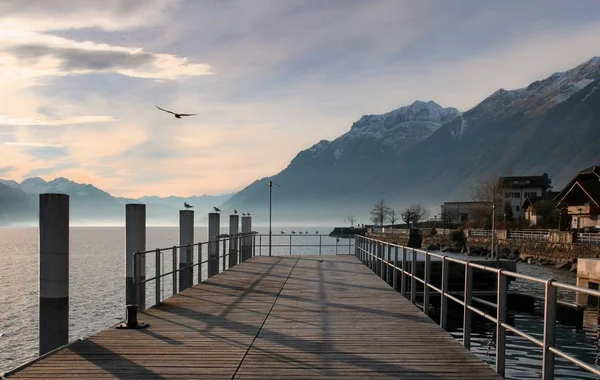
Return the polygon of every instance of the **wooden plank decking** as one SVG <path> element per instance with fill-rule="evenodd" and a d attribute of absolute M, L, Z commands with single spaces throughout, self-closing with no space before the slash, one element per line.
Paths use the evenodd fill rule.
<path fill-rule="evenodd" d="M 391 378 L 427 378 L 432 379 L 457 378 L 501 378 L 408 301 L 392 289 L 353 256 L 302 256 L 298 257 L 256 257 L 175 296 L 139 315 L 139 320 L 151 324 L 146 330 L 126 330 L 108 329 L 29 366 L 9 378 L 164 378 L 261 378 L 303 379 L 310 378 Z"/>

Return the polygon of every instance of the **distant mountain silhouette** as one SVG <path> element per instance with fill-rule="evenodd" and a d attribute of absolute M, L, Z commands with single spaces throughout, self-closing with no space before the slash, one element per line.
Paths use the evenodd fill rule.
<path fill-rule="evenodd" d="M 124 223 L 124 204 L 129 203 L 147 203 L 147 223 L 162 224 L 178 224 L 178 210 L 182 208 L 184 202 L 193 203 L 200 214 L 196 217 L 201 220 L 212 208 L 213 204 L 220 204 L 231 195 L 213 196 L 206 195 L 186 198 L 174 197 L 163 198 L 156 196 L 143 197 L 139 199 L 122 198 L 114 197 L 108 193 L 90 184 L 81 184 L 62 177 L 47 181 L 38 177 L 27 179 L 20 183 L 10 180 L 0 180 L 0 225 L 6 225 L 26 223 L 37 223 L 38 197 L 39 193 L 64 193 L 70 195 L 70 206 L 71 222 L 75 224 Z"/>

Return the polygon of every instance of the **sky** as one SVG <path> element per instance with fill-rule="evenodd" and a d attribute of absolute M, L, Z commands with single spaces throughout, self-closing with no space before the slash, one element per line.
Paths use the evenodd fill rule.
<path fill-rule="evenodd" d="M 398 0 L 138 0 L 1 0 L 0 9 L 0 178 L 20 181 L 36 175 L 47 180 L 60 177 L 94 185 L 116 196 L 171 195 L 183 196 L 230 193 L 284 169 L 298 152 L 324 139 L 330 140 L 344 134 L 361 115 L 383 113 L 418 100 L 431 100 L 466 111 L 499 88 L 518 88 L 558 71 L 568 69 L 600 54 L 600 2 L 595 0 L 562 1 Z M 184 113 L 199 113 L 193 117 L 177 119 L 156 109 L 154 105 Z"/>

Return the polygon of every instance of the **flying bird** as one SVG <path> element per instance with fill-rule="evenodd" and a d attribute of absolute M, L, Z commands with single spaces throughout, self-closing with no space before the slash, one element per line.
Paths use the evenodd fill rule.
<path fill-rule="evenodd" d="M 217 212 L 221 212 L 221 210 L 219 208 L 215 207 L 213 207 L 214 211 Z"/>
<path fill-rule="evenodd" d="M 238 211 L 234 209 L 234 214 L 238 214 Z"/>
<path fill-rule="evenodd" d="M 191 205 L 186 202 L 184 202 L 184 206 L 187 210 L 188 209 L 195 207 Z"/>
<path fill-rule="evenodd" d="M 158 109 L 163 111 L 174 115 L 176 119 L 177 118 L 179 119 L 183 116 L 192 116 L 197 115 L 197 113 L 191 114 L 177 113 L 164 109 L 160 107 L 156 106 Z"/>

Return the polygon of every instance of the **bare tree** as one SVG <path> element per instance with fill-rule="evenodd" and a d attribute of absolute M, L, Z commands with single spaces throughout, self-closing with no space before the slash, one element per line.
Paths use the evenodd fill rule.
<path fill-rule="evenodd" d="M 390 209 L 389 214 L 388 212 L 387 219 L 388 221 L 391 225 L 392 232 L 393 234 L 394 226 L 399 219 L 399 217 L 397 213 L 394 209 Z"/>
<path fill-rule="evenodd" d="M 389 214 L 391 209 L 387 205 L 384 199 L 380 199 L 375 205 L 370 214 L 372 220 L 374 224 L 378 224 L 383 227 L 384 222 Z"/>
<path fill-rule="evenodd" d="M 356 216 L 354 214 L 350 214 L 347 218 L 347 219 L 351 225 L 352 226 L 354 226 L 354 224 L 356 221 Z"/>
<path fill-rule="evenodd" d="M 491 223 L 492 210 L 494 206 L 498 212 L 496 212 L 496 219 L 503 214 L 504 204 L 504 195 L 505 189 L 500 177 L 491 177 L 493 178 L 484 179 L 478 182 L 478 184 L 473 187 L 473 200 L 486 204 L 489 208 L 487 213 L 482 212 L 487 215 L 479 215 L 474 218 L 479 221 L 475 224 L 481 224 L 481 219 L 488 220 L 485 224 Z"/>
<path fill-rule="evenodd" d="M 489 205 L 490 210 L 494 204 L 498 210 L 503 207 L 504 195 L 504 187 L 500 178 L 501 177 L 496 177 L 483 180 L 473 187 L 473 200 L 485 203 Z"/>
<path fill-rule="evenodd" d="M 405 209 L 401 216 L 403 220 L 408 226 L 410 229 L 411 223 L 414 229 L 415 224 L 422 220 L 427 218 L 430 214 L 429 210 L 424 207 L 420 204 L 415 204 Z"/>

